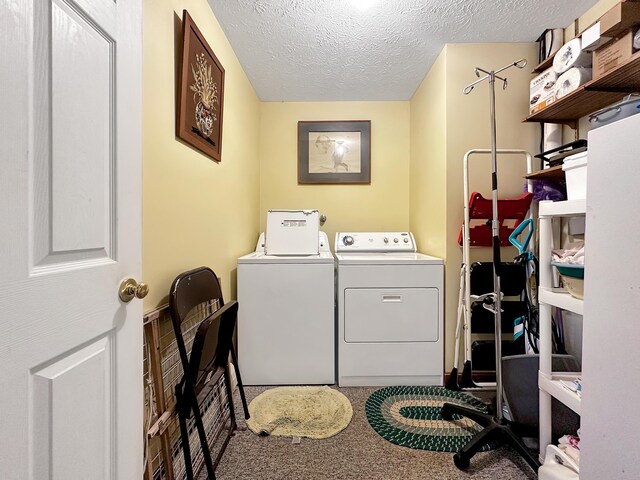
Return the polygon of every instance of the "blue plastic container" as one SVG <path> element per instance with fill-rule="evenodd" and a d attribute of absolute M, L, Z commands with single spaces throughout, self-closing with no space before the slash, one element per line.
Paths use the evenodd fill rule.
<path fill-rule="evenodd" d="M 551 262 L 552 265 L 557 268 L 561 275 L 569 277 L 584 279 L 584 265 L 570 264 L 565 263 Z"/>

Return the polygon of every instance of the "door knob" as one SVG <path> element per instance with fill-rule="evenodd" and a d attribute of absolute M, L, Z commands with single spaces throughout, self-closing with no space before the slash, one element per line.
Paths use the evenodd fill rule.
<path fill-rule="evenodd" d="M 143 283 L 138 283 L 134 278 L 128 278 L 121 283 L 119 291 L 119 296 L 122 301 L 126 303 L 130 302 L 133 298 L 137 298 L 142 299 L 148 294 L 149 288 L 147 284 Z"/>

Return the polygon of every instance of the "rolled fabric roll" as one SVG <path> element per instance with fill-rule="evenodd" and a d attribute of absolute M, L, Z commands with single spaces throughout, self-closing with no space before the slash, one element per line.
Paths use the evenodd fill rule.
<path fill-rule="evenodd" d="M 555 73 L 562 74 L 573 67 L 590 67 L 592 60 L 591 54 L 583 51 L 582 48 L 582 43 L 580 38 L 575 38 L 564 45 L 563 45 L 554 57 L 553 66 Z"/>
<path fill-rule="evenodd" d="M 545 30 L 541 37 L 539 38 L 540 44 L 540 61 L 546 60 L 550 56 L 554 54 L 562 47 L 564 40 L 564 29 L 549 29 Z"/>
<path fill-rule="evenodd" d="M 562 28 L 549 30 L 551 32 L 549 40 L 547 43 L 548 46 L 550 42 L 550 47 L 548 52 L 550 56 L 551 55 L 558 51 L 562 47 L 564 36 L 564 30 Z"/>
<path fill-rule="evenodd" d="M 583 68 L 573 67 L 560 76 L 556 83 L 556 99 L 559 99 L 578 89 L 579 87 L 592 79 L 592 68 Z"/>

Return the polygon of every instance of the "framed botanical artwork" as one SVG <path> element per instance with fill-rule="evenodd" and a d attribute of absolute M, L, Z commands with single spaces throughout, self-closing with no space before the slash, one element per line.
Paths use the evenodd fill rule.
<path fill-rule="evenodd" d="M 371 121 L 299 121 L 298 126 L 298 184 L 370 184 L 371 178 Z"/>
<path fill-rule="evenodd" d="M 183 10 L 183 44 L 176 127 L 178 137 L 201 152 L 219 162 L 221 158 L 222 127 L 225 71 L 202 34 L 186 10 Z"/>

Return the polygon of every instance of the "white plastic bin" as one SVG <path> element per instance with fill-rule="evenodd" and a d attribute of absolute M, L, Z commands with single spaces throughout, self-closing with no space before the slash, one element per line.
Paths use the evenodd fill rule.
<path fill-rule="evenodd" d="M 562 168 L 565 173 L 568 200 L 585 199 L 587 190 L 587 152 L 581 152 L 581 153 L 574 155 L 565 158 Z"/>

